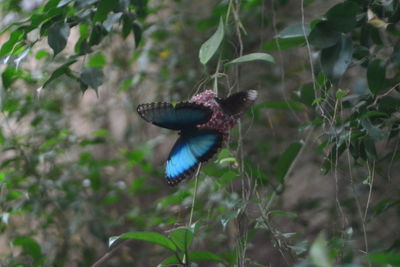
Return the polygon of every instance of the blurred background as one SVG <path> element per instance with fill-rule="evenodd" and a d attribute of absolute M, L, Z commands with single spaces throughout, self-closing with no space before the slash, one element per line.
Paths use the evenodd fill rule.
<path fill-rule="evenodd" d="M 400 13 L 399 1 L 249 0 L 194 1 L 100 0 L 1 0 L 0 5 L 1 110 L 0 119 L 0 266 L 90 266 L 111 251 L 98 266 L 156 266 L 174 253 L 151 242 L 129 239 L 109 247 L 109 238 L 128 232 L 155 232 L 168 236 L 174 229 L 188 225 L 194 192 L 194 179 L 187 179 L 175 187 L 168 187 L 164 177 L 164 163 L 178 134 L 147 123 L 138 116 L 136 108 L 139 103 L 184 101 L 207 89 L 217 90 L 220 97 L 242 90 L 258 89 L 259 96 L 254 106 L 241 117 L 238 127 L 232 130 L 228 144 L 200 171 L 192 221 L 195 225 L 191 249 L 209 251 L 219 256 L 219 260 L 199 261 L 192 266 L 362 266 L 374 264 L 400 264 L 399 203 L 399 118 L 398 71 L 400 59 L 399 32 L 395 27 Z M 199 59 L 199 49 L 217 30 L 221 17 L 224 29 L 223 40 L 207 63 L 203 65 Z M 269 53 L 276 63 L 258 58 L 238 64 L 225 64 L 233 59 L 252 53 Z"/>

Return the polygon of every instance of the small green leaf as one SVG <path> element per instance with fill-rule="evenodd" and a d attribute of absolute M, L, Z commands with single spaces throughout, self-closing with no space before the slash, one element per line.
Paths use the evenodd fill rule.
<path fill-rule="evenodd" d="M 200 62 L 204 65 L 211 59 L 219 47 L 222 42 L 224 35 L 224 27 L 222 18 L 221 16 L 217 30 L 206 42 L 202 44 L 200 48 L 199 55 Z"/>
<path fill-rule="evenodd" d="M 186 228 L 178 228 L 171 233 L 169 237 L 180 251 L 184 252 L 188 250 L 189 249 L 192 242 L 194 236 L 192 231 L 190 229 Z"/>
<path fill-rule="evenodd" d="M 103 25 L 105 29 L 107 32 L 111 32 L 112 28 L 113 25 L 119 22 L 121 18 L 123 13 L 121 12 L 117 12 L 119 13 L 112 13 L 108 14 L 108 15 L 107 19 L 103 22 Z"/>
<path fill-rule="evenodd" d="M 289 145 L 289 146 L 283 153 L 279 158 L 276 165 L 276 173 L 278 178 L 281 183 L 285 183 L 284 179 L 286 175 L 297 156 L 299 152 L 303 145 L 300 143 L 293 143 Z"/>
<path fill-rule="evenodd" d="M 84 68 L 83 68 L 80 75 L 80 79 L 83 83 L 92 88 L 96 90 L 103 82 L 104 76 L 102 70 L 96 67 L 86 67 Z"/>
<path fill-rule="evenodd" d="M 192 262 L 205 261 L 220 262 L 224 262 L 224 259 L 213 253 L 206 251 L 192 251 L 188 253 L 188 260 Z M 171 256 L 163 261 L 160 266 L 168 266 L 176 264 L 180 264 L 180 263 L 176 257 L 177 256 Z M 183 257 L 183 253 L 179 253 L 178 255 L 181 260 Z"/>
<path fill-rule="evenodd" d="M 232 64 L 236 64 L 241 63 L 253 61 L 265 61 L 271 63 L 275 63 L 275 61 L 273 57 L 269 54 L 265 53 L 250 53 L 252 54 L 245 55 L 237 58 L 225 64 L 225 66 L 228 66 Z"/>
<path fill-rule="evenodd" d="M 306 105 L 311 107 L 313 103 L 315 100 L 315 95 L 314 88 L 312 83 L 310 83 L 303 85 L 300 89 L 300 101 Z"/>
<path fill-rule="evenodd" d="M 177 248 L 171 240 L 165 236 L 161 234 L 154 232 L 129 232 L 131 233 L 126 233 L 116 237 L 111 237 L 109 240 L 109 246 L 111 246 L 116 240 L 123 239 L 132 239 L 145 241 L 162 246 L 176 253 L 177 249 Z"/>
<path fill-rule="evenodd" d="M 333 266 L 332 261 L 329 256 L 329 253 L 325 236 L 322 232 L 313 243 L 310 249 L 310 257 L 313 264 L 317 267 L 331 267 Z"/>
<path fill-rule="evenodd" d="M 45 88 L 50 82 L 59 77 L 65 74 L 68 75 L 70 71 L 69 66 L 76 62 L 78 60 L 73 59 L 62 65 L 54 71 L 48 80 L 43 84 L 43 88 Z"/>
<path fill-rule="evenodd" d="M 35 58 L 39 60 L 43 58 L 48 56 L 49 54 L 46 50 L 42 49 L 43 50 L 40 50 L 36 53 Z"/>
<path fill-rule="evenodd" d="M 22 75 L 22 71 L 17 69 L 13 67 L 7 67 L 4 71 L 1 76 L 2 77 L 2 81 L 4 88 L 8 88 Z"/>
<path fill-rule="evenodd" d="M 69 37 L 70 29 L 69 25 L 67 23 L 60 22 L 53 24 L 48 30 L 48 42 L 49 46 L 53 49 L 54 55 L 55 56 L 64 49 L 67 43 L 68 37 Z"/>
<path fill-rule="evenodd" d="M 13 245 L 16 246 L 21 246 L 23 250 L 23 253 L 26 254 L 31 255 L 32 257 L 35 261 L 36 262 L 40 260 L 42 254 L 40 245 L 33 239 L 29 237 L 23 236 L 22 237 L 18 237 L 13 240 Z"/>
<path fill-rule="evenodd" d="M 107 17 L 110 12 L 117 6 L 118 2 L 119 1 L 101 0 L 98 4 L 96 13 L 95 14 L 93 20 L 95 22 L 103 22 Z"/>
<path fill-rule="evenodd" d="M 12 51 L 17 42 L 21 41 L 21 40 L 24 36 L 24 31 L 19 29 L 20 30 L 16 30 L 11 33 L 10 36 L 9 40 L 3 44 L 0 50 L 0 58 L 4 57 Z"/>
<path fill-rule="evenodd" d="M 383 61 L 379 59 L 375 59 L 369 63 L 367 71 L 367 76 L 368 86 L 371 92 L 375 95 L 383 91 L 387 88 L 387 81 L 385 77 L 386 73 L 386 69 L 385 65 Z"/>
<path fill-rule="evenodd" d="M 96 67 L 100 68 L 104 66 L 106 64 L 106 60 L 103 54 L 102 53 L 98 53 L 90 56 L 88 61 L 87 64 L 88 67 Z"/>
<path fill-rule="evenodd" d="M 326 48 L 321 51 L 321 55 L 320 59 L 323 72 L 325 76 L 329 79 L 333 81 L 340 79 L 347 69 L 347 68 L 351 62 L 353 49 L 351 36 L 341 35 L 340 41 L 332 47 Z"/>

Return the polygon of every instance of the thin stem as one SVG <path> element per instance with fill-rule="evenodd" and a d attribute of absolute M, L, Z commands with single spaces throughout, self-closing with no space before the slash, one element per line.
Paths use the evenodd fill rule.
<path fill-rule="evenodd" d="M 193 216 L 195 203 L 197 193 L 198 185 L 198 179 L 199 173 L 201 166 L 201 162 L 198 166 L 195 176 L 195 184 L 193 196 L 192 201 L 192 205 L 189 220 L 188 226 L 191 227 L 192 223 Z"/>

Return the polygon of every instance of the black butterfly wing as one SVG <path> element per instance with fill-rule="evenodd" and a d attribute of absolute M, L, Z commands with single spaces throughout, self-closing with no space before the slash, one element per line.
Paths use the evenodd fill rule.
<path fill-rule="evenodd" d="M 249 90 L 247 91 L 241 91 L 230 96 L 226 98 L 216 98 L 216 100 L 219 105 L 225 114 L 232 116 L 237 116 L 241 115 L 244 111 L 252 105 L 256 99 L 259 93 L 255 90 Z"/>
<path fill-rule="evenodd" d="M 171 151 L 166 164 L 165 174 L 168 184 L 172 186 L 177 184 L 183 179 L 193 174 L 199 163 L 207 161 L 214 156 L 222 145 L 223 135 L 221 132 L 211 129 L 200 129 L 195 131 L 183 132 L 180 137 L 179 137 Z"/>
<path fill-rule="evenodd" d="M 210 120 L 213 111 L 209 108 L 200 104 L 198 104 L 187 102 L 183 102 L 179 103 L 174 106 L 170 103 L 160 102 L 156 103 L 142 104 L 138 105 L 137 110 L 138 114 L 145 120 L 157 126 L 173 130 L 181 130 L 190 128 L 194 128 L 196 125 L 203 124 Z"/>

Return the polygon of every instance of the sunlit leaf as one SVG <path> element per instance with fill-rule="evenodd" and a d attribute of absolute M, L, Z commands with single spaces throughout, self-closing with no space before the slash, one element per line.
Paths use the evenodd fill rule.
<path fill-rule="evenodd" d="M 228 63 L 225 64 L 225 66 L 229 66 L 229 65 L 247 62 L 256 61 L 263 61 L 271 63 L 275 63 L 275 61 L 273 57 L 269 54 L 265 53 L 253 53 L 251 54 L 245 55 L 228 62 Z"/>
<path fill-rule="evenodd" d="M 167 237 L 161 234 L 154 232 L 129 232 L 131 233 L 126 233 L 119 236 L 109 238 L 109 246 L 110 246 L 116 241 L 120 239 L 133 239 L 138 240 L 145 241 L 162 246 L 174 252 L 178 249 L 177 248 L 171 240 Z"/>
<path fill-rule="evenodd" d="M 199 52 L 199 58 L 201 63 L 203 64 L 207 64 L 207 63 L 213 56 L 218 49 L 219 47 L 222 42 L 224 35 L 224 27 L 222 18 L 220 18 L 219 24 L 217 30 L 206 42 L 201 45 Z"/>

